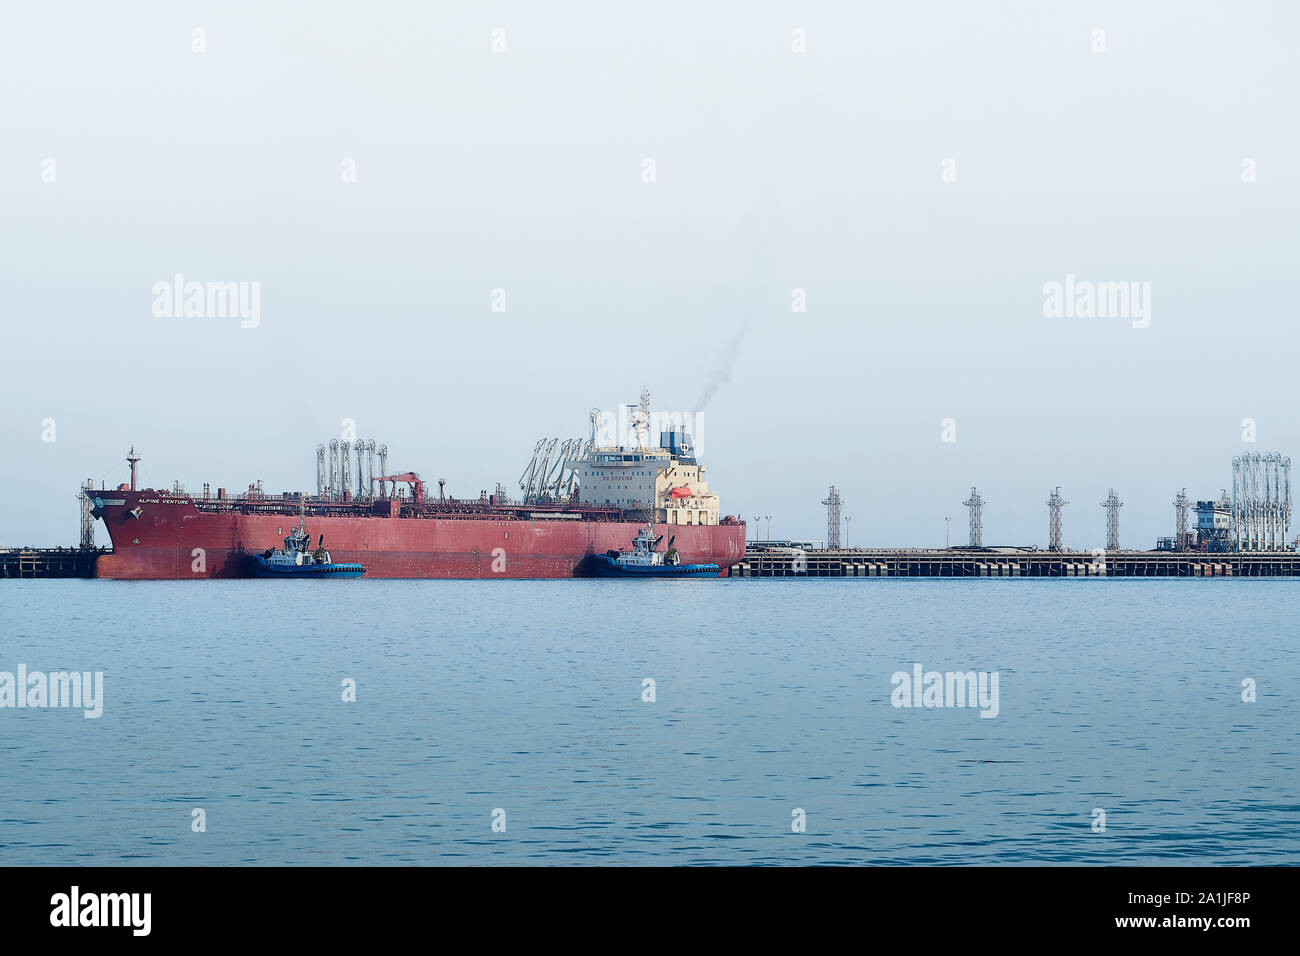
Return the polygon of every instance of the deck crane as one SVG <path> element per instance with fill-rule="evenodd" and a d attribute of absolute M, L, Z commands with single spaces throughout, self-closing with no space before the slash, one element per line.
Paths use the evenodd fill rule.
<path fill-rule="evenodd" d="M 383 482 L 403 482 L 411 485 L 413 501 L 420 502 L 424 501 L 423 488 L 423 482 L 418 473 L 409 472 L 397 474 L 379 476 L 376 480 Z"/>
<path fill-rule="evenodd" d="M 540 459 L 547 440 L 543 438 L 536 443 L 532 457 L 529 463 L 525 468 L 519 479 L 519 484 L 524 502 L 529 501 L 536 478 Z"/>

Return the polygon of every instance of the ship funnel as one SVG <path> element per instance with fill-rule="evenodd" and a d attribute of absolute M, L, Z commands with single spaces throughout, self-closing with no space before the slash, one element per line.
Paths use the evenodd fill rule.
<path fill-rule="evenodd" d="M 660 432 L 659 439 L 660 447 L 668 451 L 673 457 L 678 458 L 690 459 L 694 457 L 694 448 L 691 435 L 684 424 L 674 424 L 669 428 Z"/>

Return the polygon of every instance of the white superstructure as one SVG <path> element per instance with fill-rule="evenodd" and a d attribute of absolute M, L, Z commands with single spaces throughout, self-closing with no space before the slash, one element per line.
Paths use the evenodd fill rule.
<path fill-rule="evenodd" d="M 648 442 L 649 418 L 648 395 L 643 395 L 640 409 L 631 416 L 636 438 L 634 447 L 614 445 L 596 446 L 594 433 L 586 454 L 572 462 L 580 500 L 585 503 L 655 511 L 655 520 L 681 525 L 717 525 L 720 520 L 719 497 L 708 490 L 704 467 L 695 461 L 687 434 L 681 431 L 662 432 L 658 446 L 652 448 Z"/>

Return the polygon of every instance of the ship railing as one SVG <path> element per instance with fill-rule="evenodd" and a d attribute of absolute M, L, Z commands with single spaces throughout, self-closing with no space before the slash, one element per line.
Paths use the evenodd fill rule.
<path fill-rule="evenodd" d="M 196 509 L 208 514 L 262 514 L 355 517 L 373 517 L 372 505 L 379 500 L 398 503 L 397 517 L 466 520 L 486 518 L 501 520 L 533 520 L 553 515 L 560 519 L 605 522 L 642 522 L 642 514 L 613 507 L 607 508 L 560 503 L 544 504 L 489 503 L 481 499 L 459 500 L 452 498 L 419 502 L 403 497 L 384 499 L 368 497 L 345 500 L 301 496 L 280 497 L 240 495 L 220 498 L 211 496 L 190 498 Z"/>

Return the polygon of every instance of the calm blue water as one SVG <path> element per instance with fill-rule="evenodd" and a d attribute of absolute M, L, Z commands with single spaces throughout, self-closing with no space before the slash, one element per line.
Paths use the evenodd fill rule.
<path fill-rule="evenodd" d="M 76 710 L 0 710 L 0 862 L 7 864 L 625 863 L 630 864 L 941 863 L 1299 863 L 1297 581 L 751 580 L 726 581 L 210 582 L 7 581 L 0 583 L 0 671 L 82 669 L 104 671 L 104 716 L 88 721 Z M 1000 716 L 982 720 L 975 709 L 894 709 L 890 675 L 917 662 L 932 670 L 998 670 Z M 1242 678 L 1257 680 L 1258 701 L 1241 702 Z M 1106 809 L 1106 833 L 1092 832 L 1092 808 Z M 343 679 L 357 680 L 357 702 L 341 701 Z M 806 811 L 807 832 L 791 832 L 792 809 Z M 207 832 L 191 832 L 193 808 L 205 809 Z M 641 702 L 644 677 L 656 680 L 656 703 Z M 506 833 L 491 831 L 493 809 L 506 810 Z"/>

